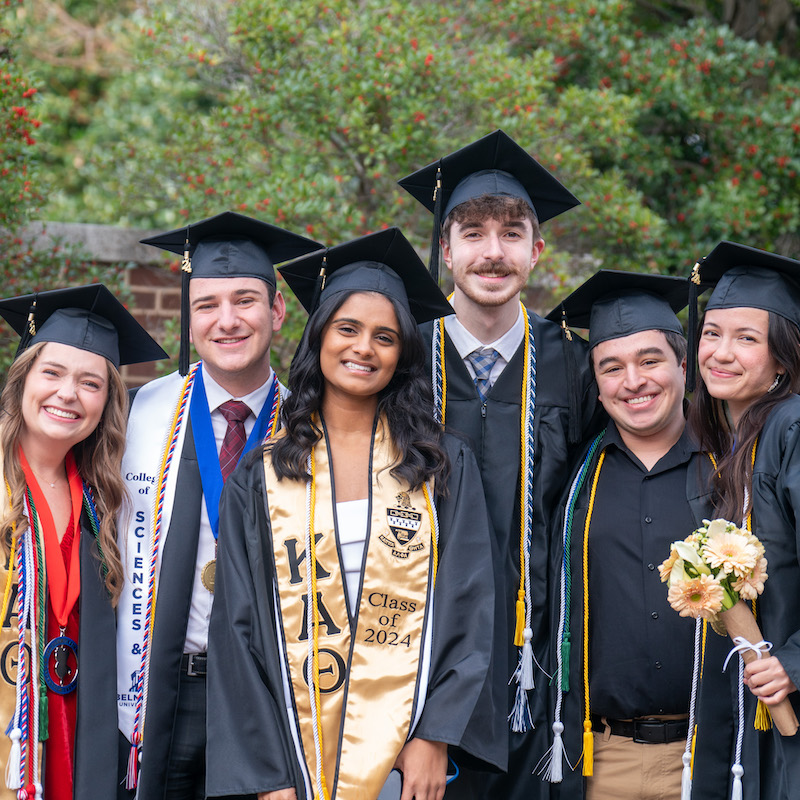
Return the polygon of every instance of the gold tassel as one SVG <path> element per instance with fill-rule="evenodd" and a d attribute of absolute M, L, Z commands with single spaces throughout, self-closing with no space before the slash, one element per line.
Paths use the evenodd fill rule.
<path fill-rule="evenodd" d="M 695 755 L 695 750 L 697 738 L 697 725 L 695 725 L 692 736 L 691 749 L 691 760 L 690 764 L 693 776 L 694 759 Z"/>
<path fill-rule="evenodd" d="M 755 716 L 754 725 L 755 729 L 759 731 L 769 731 L 772 727 L 772 719 L 771 714 L 768 708 L 760 698 L 757 703 L 757 707 Z"/>
<path fill-rule="evenodd" d="M 515 647 L 522 647 L 524 643 L 525 615 L 525 593 L 522 589 L 518 591 L 518 598 L 515 605 L 516 609 L 516 624 L 514 642 Z"/>
<path fill-rule="evenodd" d="M 591 728 L 591 721 L 587 719 L 583 724 L 584 729 L 583 738 L 583 760 L 582 775 L 585 777 L 591 777 L 593 774 L 593 734 Z"/>

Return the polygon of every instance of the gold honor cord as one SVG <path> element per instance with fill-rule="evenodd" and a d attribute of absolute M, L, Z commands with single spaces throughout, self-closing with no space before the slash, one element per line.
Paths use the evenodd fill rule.
<path fill-rule="evenodd" d="M 583 760 L 582 775 L 588 777 L 593 775 L 593 738 L 592 734 L 589 687 L 589 649 L 588 562 L 588 548 L 589 532 L 600 471 L 605 459 L 605 449 L 600 454 L 597 466 L 594 473 L 585 523 L 582 551 L 583 613 L 583 677 L 585 714 L 583 726 Z"/>
<path fill-rule="evenodd" d="M 520 537 L 519 551 L 520 579 L 515 612 L 516 618 L 514 641 L 515 647 L 522 647 L 524 643 L 524 630 L 526 626 L 526 589 L 525 585 L 526 577 L 526 532 L 528 528 L 529 511 L 526 501 L 526 488 L 529 480 L 532 476 L 533 465 L 528 463 L 526 443 L 528 439 L 526 435 L 529 421 L 525 412 L 528 398 L 528 377 L 530 373 L 530 355 L 529 351 L 530 337 L 530 328 L 528 316 L 525 308 L 520 304 L 525 323 L 523 347 L 524 347 L 524 365 L 522 387 L 520 426 Z"/>
<path fill-rule="evenodd" d="M 308 515 L 307 538 L 309 553 L 309 562 L 307 568 L 310 574 L 310 583 L 312 622 L 312 646 L 313 650 L 312 665 L 313 674 L 311 684 L 315 714 L 315 743 L 317 747 L 317 771 L 315 791 L 315 798 L 325 800 L 330 798 L 324 773 L 322 717 L 319 678 L 319 613 L 317 593 L 317 568 L 314 517 L 314 511 L 316 503 L 316 464 L 313 446 L 309 457 L 310 468 L 310 494 Z"/>
<path fill-rule="evenodd" d="M 530 347 L 531 337 L 530 321 L 524 305 L 519 303 L 525 321 L 524 342 L 525 353 L 521 397 L 520 432 L 520 482 L 521 486 L 520 509 L 520 544 L 519 548 L 520 582 L 515 608 L 515 627 L 513 637 L 515 647 L 524 646 L 524 633 L 526 618 L 525 559 L 526 522 L 529 517 L 532 521 L 533 509 L 527 507 L 525 502 L 526 486 L 533 476 L 533 463 L 528 463 L 526 446 L 529 426 L 533 436 L 531 422 L 525 413 L 531 379 Z M 446 417 L 446 403 L 447 381 L 445 353 L 445 336 L 444 317 L 435 322 L 434 337 L 438 328 L 438 362 L 433 381 L 435 389 L 437 378 L 441 378 L 441 396 L 438 400 L 438 407 L 434 411 L 436 418 L 444 426 Z M 452 292 L 447 299 L 451 301 L 454 296 Z"/>
<path fill-rule="evenodd" d="M 2 610 L 0 613 L 0 620 L 4 621 L 7 617 L 7 614 L 10 602 L 15 566 L 15 553 L 17 541 L 16 532 L 16 524 L 12 528 L 11 544 L 9 558 L 9 565 L 2 603 Z M 12 492 L 8 481 L 6 477 L 5 485 L 9 501 L 9 506 L 12 499 Z"/>

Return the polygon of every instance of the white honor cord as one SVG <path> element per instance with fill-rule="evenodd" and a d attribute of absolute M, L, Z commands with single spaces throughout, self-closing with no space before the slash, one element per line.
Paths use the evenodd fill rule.
<path fill-rule="evenodd" d="M 733 638 L 734 646 L 726 658 L 723 667 L 723 672 L 727 667 L 728 663 L 734 654 L 739 655 L 738 696 L 738 718 L 735 757 L 731 772 L 734 778 L 732 787 L 731 800 L 742 800 L 742 778 L 744 771 L 741 761 L 744 729 L 744 662 L 742 657 L 743 653 L 750 651 L 756 653 L 759 659 L 772 648 L 772 643 L 763 640 L 755 644 L 751 643 L 742 636 Z"/>
<path fill-rule="evenodd" d="M 691 796 L 692 772 L 691 773 L 692 747 L 696 717 L 696 705 L 699 681 L 700 653 L 701 648 L 702 618 L 698 616 L 695 623 L 694 645 L 693 652 L 693 670 L 690 699 L 687 738 L 682 760 L 683 767 L 681 785 L 681 800 L 690 800 Z"/>

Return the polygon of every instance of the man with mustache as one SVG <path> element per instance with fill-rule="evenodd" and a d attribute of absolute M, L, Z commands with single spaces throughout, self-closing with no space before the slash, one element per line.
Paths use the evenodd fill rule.
<path fill-rule="evenodd" d="M 506 702 L 495 710 L 510 720 L 508 775 L 471 772 L 461 764 L 461 775 L 448 789 L 447 797 L 505 798 L 511 800 L 547 797 L 548 787 L 533 771 L 547 747 L 546 701 L 550 657 L 547 630 L 547 563 L 549 523 L 568 473 L 570 450 L 589 424 L 596 403 L 584 342 L 525 308 L 520 296 L 545 247 L 539 224 L 579 204 L 578 200 L 506 134 L 498 130 L 403 179 L 400 184 L 435 214 L 430 271 L 438 275 L 438 246 L 456 285 L 451 300 L 455 314 L 422 326 L 430 348 L 435 414 L 447 427 L 468 436 L 477 456 L 503 574 L 497 578 L 501 598 L 496 628 L 502 631 L 495 646 L 496 674 L 504 681 L 513 675 Z"/>

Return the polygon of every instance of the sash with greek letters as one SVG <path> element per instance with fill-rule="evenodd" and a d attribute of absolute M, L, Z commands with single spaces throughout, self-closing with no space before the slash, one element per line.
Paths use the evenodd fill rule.
<path fill-rule="evenodd" d="M 422 489 L 412 492 L 389 473 L 396 457 L 393 446 L 379 423 L 373 443 L 369 513 L 357 614 L 350 617 L 339 553 L 332 468 L 325 439 L 315 445 L 315 535 L 319 642 L 319 679 L 324 773 L 332 799 L 371 800 L 378 794 L 421 712 L 429 667 L 433 598 L 432 539 L 431 519 Z M 278 621 L 283 640 L 280 644 L 289 685 L 284 687 L 298 759 L 307 777 L 316 775 L 316 755 L 309 688 L 306 679 L 309 655 L 306 533 L 302 523 L 307 520 L 307 483 L 276 478 L 268 454 L 264 455 L 264 465 L 273 544 Z"/>

